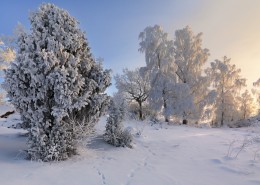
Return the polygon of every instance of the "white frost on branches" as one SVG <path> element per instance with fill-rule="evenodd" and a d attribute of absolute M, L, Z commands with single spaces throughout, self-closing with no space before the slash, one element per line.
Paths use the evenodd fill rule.
<path fill-rule="evenodd" d="M 239 117 L 239 103 L 237 102 L 237 98 L 240 94 L 241 87 L 242 88 L 246 86 L 246 79 L 242 78 L 240 74 L 241 70 L 236 68 L 236 66 L 230 63 L 230 59 L 224 56 L 223 61 L 219 60 L 215 60 L 215 61 L 211 63 L 211 67 L 206 70 L 207 73 L 209 77 L 211 77 L 213 87 L 214 87 L 217 93 L 217 97 L 215 107 L 216 122 L 220 122 L 221 126 L 230 121 L 234 121 L 238 119 Z"/>
<path fill-rule="evenodd" d="M 150 89 L 150 85 L 148 79 L 148 75 L 144 74 L 145 75 L 141 75 L 139 69 L 136 69 L 132 71 L 127 69 L 124 69 L 122 75 L 117 74 L 115 77 L 116 85 L 117 90 L 118 88 L 119 93 L 124 94 L 126 99 L 131 102 L 132 101 L 136 102 L 138 104 L 139 108 L 138 113 L 139 111 L 139 119 L 142 120 L 144 119 L 143 112 L 143 105 L 147 98 Z"/>
<path fill-rule="evenodd" d="M 199 119 L 203 119 L 205 114 L 210 111 L 210 106 L 214 101 L 214 92 L 209 90 L 210 82 L 207 77 L 202 75 L 203 71 L 203 67 L 208 59 L 209 53 L 208 49 L 202 49 L 202 44 L 201 33 L 195 36 L 189 26 L 175 32 L 175 40 L 173 41 L 168 38 L 168 34 L 164 32 L 160 26 L 156 25 L 152 27 L 148 27 L 139 35 L 140 43 L 139 42 L 140 47 L 139 51 L 145 53 L 146 66 L 141 69 L 141 73 L 149 75 L 151 89 L 148 98 L 150 104 L 156 111 L 161 111 L 165 117 L 165 121 L 168 121 L 171 116 L 179 117 L 185 120 L 189 118 L 198 120 Z"/>
<path fill-rule="evenodd" d="M 109 116 L 107 119 L 106 129 L 104 134 L 103 136 L 105 141 L 108 143 L 117 147 L 131 147 L 131 143 L 133 139 L 133 138 L 130 132 L 126 129 L 124 130 L 122 121 L 124 120 L 125 115 L 123 110 L 114 103 L 114 101 L 111 101 L 109 108 Z"/>
<path fill-rule="evenodd" d="M 140 33 L 139 37 L 140 43 L 139 42 L 140 47 L 139 51 L 146 54 L 145 55 L 146 66 L 140 69 L 141 73 L 149 76 L 151 89 L 148 98 L 149 103 L 154 109 L 158 111 L 162 111 L 165 117 L 165 121 L 169 121 L 169 116 L 168 112 L 171 108 L 167 101 L 169 97 L 169 93 L 172 87 L 176 82 L 176 78 L 174 73 L 175 71 L 175 67 L 173 55 L 173 42 L 168 39 L 168 34 L 163 31 L 162 27 L 156 25 L 150 28 L 150 26 L 144 29 L 144 31 Z"/>
<path fill-rule="evenodd" d="M 249 92 L 248 90 L 245 90 L 238 99 L 239 100 L 240 108 L 241 119 L 244 119 L 242 120 L 249 118 L 255 111 L 255 107 L 254 100 L 252 96 Z"/>
<path fill-rule="evenodd" d="M 183 118 L 185 119 L 189 118 L 197 120 L 203 119 L 205 114 L 210 111 L 209 107 L 214 101 L 214 92 L 209 90 L 210 82 L 209 78 L 203 74 L 203 69 L 206 63 L 209 56 L 209 49 L 202 49 L 202 33 L 195 35 L 189 26 L 188 26 L 175 32 L 174 50 L 175 58 L 175 63 L 177 67 L 176 73 L 177 77 L 177 82 L 187 84 L 189 87 L 189 95 L 193 102 L 194 106 L 193 110 L 189 111 L 184 109 L 184 114 Z"/>
<path fill-rule="evenodd" d="M 81 128 L 88 128 L 88 124 L 95 123 L 105 110 L 110 98 L 104 92 L 110 84 L 110 70 L 104 70 L 101 64 L 95 62 L 84 34 L 78 27 L 78 23 L 76 19 L 70 16 L 68 12 L 59 8 L 52 4 L 42 4 L 39 9 L 30 15 L 31 29 L 29 33 L 21 33 L 18 39 L 18 49 L 16 61 L 12 63 L 10 68 L 6 70 L 5 88 L 11 102 L 20 113 L 24 124 L 29 129 L 29 137 L 28 141 L 29 147 L 28 154 L 31 159 L 47 161 L 54 160 L 64 160 L 75 153 L 78 134 L 75 130 L 75 126 L 79 123 Z M 84 119 L 86 127 L 81 125 Z"/>
<path fill-rule="evenodd" d="M 2 70 L 7 69 L 10 64 L 10 62 L 14 61 L 16 54 L 15 50 L 12 49 L 8 47 L 0 40 L 0 70 Z"/>
<path fill-rule="evenodd" d="M 260 78 L 255 82 L 253 84 L 254 87 L 252 91 L 256 98 L 258 103 L 258 107 L 259 113 L 260 115 Z"/>

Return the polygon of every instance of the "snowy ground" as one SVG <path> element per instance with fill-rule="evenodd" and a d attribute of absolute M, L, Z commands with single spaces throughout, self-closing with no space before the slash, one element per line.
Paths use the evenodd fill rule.
<path fill-rule="evenodd" d="M 101 136 L 105 127 L 105 118 L 102 118 L 97 127 L 97 133 L 88 146 L 80 150 L 80 155 L 74 157 L 66 161 L 49 163 L 34 162 L 23 159 L 24 155 L 22 151 L 26 148 L 24 133 L 23 130 L 8 128 L 13 119 L 9 118 L 0 120 L 0 185 L 44 185 L 48 184 L 53 185 L 118 185 L 221 185 L 260 185 L 260 161 L 258 154 L 254 160 L 256 148 L 250 147 L 242 151 L 236 159 L 228 157 L 226 155 L 231 142 L 235 139 L 242 140 L 246 137 L 250 137 L 260 133 L 258 128 L 229 129 L 227 128 L 218 129 L 214 128 L 197 128 L 186 126 L 169 125 L 163 124 L 162 127 L 158 125 L 152 127 L 147 123 L 129 121 L 126 125 L 132 127 L 134 132 L 144 129 L 142 135 L 134 137 L 133 149 L 125 148 L 116 148 L 104 143 Z"/>

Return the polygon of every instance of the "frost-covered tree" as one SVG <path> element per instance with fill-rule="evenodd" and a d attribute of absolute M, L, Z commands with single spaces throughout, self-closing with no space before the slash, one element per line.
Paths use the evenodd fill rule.
<path fill-rule="evenodd" d="M 109 116 L 107 119 L 106 129 L 104 134 L 103 136 L 105 141 L 108 143 L 117 147 L 131 147 L 132 137 L 131 133 L 127 130 L 124 130 L 122 121 L 124 120 L 124 111 L 113 102 L 115 101 L 111 101 L 109 108 Z"/>
<path fill-rule="evenodd" d="M 85 128 L 89 128 L 89 124 L 95 123 L 105 110 L 110 98 L 104 92 L 106 88 L 110 85 L 110 70 L 103 70 L 101 63 L 96 63 L 91 53 L 84 33 L 79 29 L 77 20 L 69 15 L 67 11 L 59 8 L 52 4 L 42 4 L 37 11 L 33 12 L 30 16 L 31 29 L 29 33 L 21 33 L 18 39 L 18 50 L 16 60 L 6 72 L 5 85 L 10 101 L 16 108 L 20 112 L 23 122 L 29 126 L 28 148 L 28 154 L 31 159 L 47 161 L 56 160 L 63 160 L 76 153 L 76 144 L 79 137 L 77 127 Z"/>
<path fill-rule="evenodd" d="M 0 77 L 2 77 L 4 76 L 4 72 L 3 71 L 9 67 L 11 62 L 14 61 L 15 56 L 16 54 L 14 50 L 14 49 L 11 48 L 6 46 L 4 42 L 0 40 Z M 0 104 L 4 103 L 5 96 L 5 92 L 3 90 L 1 85 L 0 90 Z"/>
<path fill-rule="evenodd" d="M 151 87 L 148 100 L 150 105 L 156 110 L 160 111 L 162 110 L 166 122 L 168 122 L 170 114 L 169 113 L 172 108 L 172 104 L 169 104 L 168 101 L 170 95 L 169 94 L 171 90 L 176 83 L 175 71 L 175 67 L 173 54 L 173 42 L 168 38 L 168 34 L 163 31 L 162 27 L 156 25 L 152 27 L 150 26 L 145 28 L 143 32 L 140 33 L 139 38 L 140 41 L 139 45 L 140 45 L 139 51 L 146 54 L 145 55 L 146 66 L 140 69 L 142 75 L 148 75 L 150 82 L 150 87 Z"/>
<path fill-rule="evenodd" d="M 194 80 L 202 75 L 202 69 L 205 64 L 206 64 L 209 54 L 209 50 L 207 49 L 203 49 L 202 46 L 202 33 L 195 35 L 189 26 L 188 26 L 184 28 L 176 31 L 175 34 L 174 48 L 175 58 L 175 62 L 177 66 L 177 70 L 176 73 L 180 82 L 190 84 L 190 86 L 194 86 L 195 81 L 194 83 Z"/>
<path fill-rule="evenodd" d="M 260 115 L 260 78 L 255 82 L 253 84 L 254 88 L 252 90 L 253 94 L 254 94 L 258 103 L 258 110 Z"/>
<path fill-rule="evenodd" d="M 17 39 L 20 34 L 24 32 L 25 32 L 25 28 L 19 23 L 18 24 L 13 31 L 13 35 L 10 36 L 6 35 L 1 35 L 0 40 L 0 77 L 4 77 L 4 70 L 5 70 L 10 67 L 10 63 L 14 61 L 16 56 L 17 48 Z M 4 101 L 6 98 L 5 96 L 6 92 L 2 89 L 2 85 L 1 83 L 0 98 L 1 103 L 4 103 Z"/>
<path fill-rule="evenodd" d="M 223 59 L 223 61 L 219 60 L 215 60 L 215 61 L 211 63 L 211 67 L 206 70 L 206 72 L 211 79 L 213 84 L 212 84 L 215 89 L 217 93 L 215 108 L 216 121 L 221 123 L 222 126 L 225 122 L 232 121 L 238 119 L 238 112 L 239 104 L 237 100 L 237 98 L 239 95 L 240 91 L 242 87 L 245 87 L 246 79 L 242 78 L 240 74 L 241 70 L 236 68 L 236 66 L 231 64 L 229 59 L 225 56 Z"/>
<path fill-rule="evenodd" d="M 1 35 L 0 38 L 5 45 L 5 46 L 14 50 L 18 49 L 17 48 L 17 42 L 19 35 L 25 32 L 29 32 L 28 31 L 19 21 L 18 23 L 13 30 L 13 34 L 11 35 Z"/>
<path fill-rule="evenodd" d="M 2 70 L 7 69 L 10 64 L 10 62 L 14 61 L 16 54 L 15 50 L 5 45 L 3 41 L 0 40 L 0 70 Z"/>
<path fill-rule="evenodd" d="M 10 66 L 10 62 L 12 62 L 15 60 L 17 47 L 17 40 L 20 34 L 24 33 L 26 31 L 22 24 L 20 23 L 19 22 L 13 31 L 13 35 L 2 35 L 0 38 L 0 70 L 6 69 Z"/>
<path fill-rule="evenodd" d="M 191 118 L 196 119 L 201 119 L 207 110 L 207 106 L 214 102 L 213 92 L 209 91 L 210 81 L 208 77 L 202 75 L 204 65 L 206 64 L 209 54 L 209 49 L 202 49 L 202 33 L 195 35 L 189 26 L 186 27 L 175 32 L 174 51 L 175 63 L 177 67 L 176 73 L 177 77 L 177 82 L 187 84 L 189 87 L 190 91 L 189 93 L 192 98 L 193 103 L 194 107 L 193 111 L 183 111 L 183 119 Z"/>
<path fill-rule="evenodd" d="M 114 93 L 113 92 L 112 100 L 123 112 L 126 118 L 128 111 L 128 104 L 126 99 L 124 93 L 118 91 Z"/>
<path fill-rule="evenodd" d="M 242 94 L 239 98 L 240 107 L 241 117 L 242 119 L 246 119 L 251 116 L 254 112 L 255 111 L 254 100 L 252 96 L 251 95 L 247 89 L 246 91 L 242 93 Z"/>
<path fill-rule="evenodd" d="M 150 85 L 148 79 L 148 75 L 145 75 L 141 76 L 139 69 L 136 69 L 132 71 L 127 69 L 124 69 L 122 75 L 117 74 L 115 77 L 116 85 L 117 90 L 125 95 L 125 98 L 129 101 L 133 101 L 137 103 L 138 103 L 139 107 L 139 119 L 143 121 L 143 105 L 147 98 L 150 89 Z"/>

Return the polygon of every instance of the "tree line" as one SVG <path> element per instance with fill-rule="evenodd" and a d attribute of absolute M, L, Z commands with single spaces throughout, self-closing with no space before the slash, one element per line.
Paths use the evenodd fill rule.
<path fill-rule="evenodd" d="M 241 76 L 241 70 L 231 63 L 231 59 L 225 56 L 210 63 L 207 61 L 210 54 L 208 49 L 202 47 L 202 33 L 195 34 L 189 26 L 175 31 L 174 39 L 169 38 L 168 33 L 164 32 L 162 26 L 156 25 L 146 27 L 139 35 L 139 51 L 144 54 L 146 65 L 134 70 L 124 69 L 122 74 L 115 75 L 116 86 L 119 91 L 114 95 L 116 99 L 125 100 L 126 108 L 138 116 L 140 120 L 145 119 L 146 114 L 163 116 L 165 121 L 168 122 L 172 119 L 182 120 L 182 123 L 186 124 L 190 122 L 197 123 L 201 121 L 210 120 L 212 124 L 222 126 L 226 123 L 247 118 L 255 114 L 260 107 L 259 91 L 260 83 L 260 79 L 254 83 L 254 87 L 251 92 L 246 89 L 246 79 Z M 253 94 L 259 103 L 255 105 Z"/>

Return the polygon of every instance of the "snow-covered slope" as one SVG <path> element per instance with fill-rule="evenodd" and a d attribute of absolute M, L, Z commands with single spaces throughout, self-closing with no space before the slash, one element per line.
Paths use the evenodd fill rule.
<path fill-rule="evenodd" d="M 7 185 L 44 185 L 49 184 L 56 185 L 72 185 L 70 184 L 84 185 L 88 184 L 93 185 L 175 185 L 260 185 L 260 161 L 257 155 L 254 161 L 255 149 L 250 147 L 242 151 L 236 159 L 226 156 L 231 142 L 235 139 L 243 141 L 244 137 L 250 137 L 260 134 L 259 130 L 255 128 L 228 129 L 228 128 L 217 129 L 209 128 L 195 128 L 187 126 L 166 125 L 166 124 L 150 126 L 147 122 L 126 121 L 125 123 L 134 133 L 143 129 L 141 136 L 135 136 L 134 139 L 133 149 L 112 147 L 104 142 L 101 136 L 105 128 L 105 118 L 102 118 L 97 127 L 97 134 L 93 137 L 88 145 L 80 150 L 80 154 L 66 161 L 49 163 L 33 162 L 23 159 L 24 155 L 22 151 L 26 148 L 25 142 L 26 138 L 21 134 L 25 132 L 17 129 L 15 130 L 0 126 L 0 184 Z"/>

